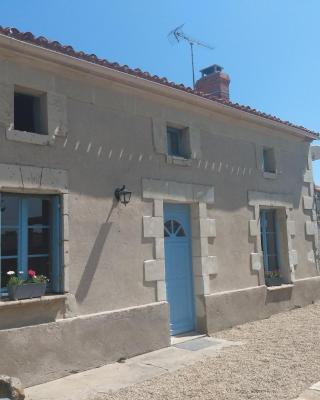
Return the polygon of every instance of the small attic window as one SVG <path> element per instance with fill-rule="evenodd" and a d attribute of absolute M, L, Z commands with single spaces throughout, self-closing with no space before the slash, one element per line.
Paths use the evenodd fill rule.
<path fill-rule="evenodd" d="M 14 96 L 14 129 L 20 131 L 28 132 L 46 135 L 47 133 L 44 122 L 46 118 L 45 119 L 45 114 L 43 96 L 45 96 L 40 94 L 38 95 L 29 93 L 21 92 L 15 89 Z"/>
<path fill-rule="evenodd" d="M 167 133 L 168 155 L 171 156 L 179 157 L 187 159 L 190 158 L 190 151 L 189 140 L 188 129 L 181 129 L 173 127 L 167 126 Z"/>
<path fill-rule="evenodd" d="M 263 149 L 263 171 L 268 173 L 272 173 L 275 174 L 276 172 L 276 166 L 275 153 L 273 148 L 269 148 L 265 147 Z"/>

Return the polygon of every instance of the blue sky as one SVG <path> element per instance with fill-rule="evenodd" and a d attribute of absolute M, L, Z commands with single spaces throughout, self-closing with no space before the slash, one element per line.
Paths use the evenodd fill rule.
<path fill-rule="evenodd" d="M 178 25 L 185 24 L 184 32 L 215 47 L 213 51 L 199 47 L 195 48 L 195 61 L 196 71 L 214 63 L 222 65 L 231 77 L 231 100 L 250 106 L 320 132 L 320 57 L 319 53 L 320 31 L 320 0 L 207 0 L 197 1 L 167 0 L 158 1 L 152 0 L 51 0 L 0 0 L 0 26 L 11 26 L 69 44 L 76 48 L 114 61 L 143 69 L 174 81 L 190 85 L 192 80 L 189 49 L 185 43 L 171 45 L 166 35 Z M 320 184 L 320 162 L 315 163 L 315 181 Z"/>

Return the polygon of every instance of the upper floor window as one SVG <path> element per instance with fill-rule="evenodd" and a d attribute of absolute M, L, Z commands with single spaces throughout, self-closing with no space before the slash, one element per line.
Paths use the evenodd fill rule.
<path fill-rule="evenodd" d="M 46 120 L 46 116 L 45 95 L 30 93 L 23 90 L 15 90 L 14 95 L 14 130 L 20 131 L 40 134 L 45 135 L 47 134 Z"/>
<path fill-rule="evenodd" d="M 273 148 L 269 148 L 265 147 L 263 149 L 263 171 L 268 173 L 272 173 L 275 174 L 276 172 L 276 166 L 275 153 Z"/>
<path fill-rule="evenodd" d="M 59 196 L 20 195 L 5 193 L 1 193 L 1 229 L 0 278 L 2 291 L 6 291 L 5 290 L 8 279 L 7 271 L 12 271 L 23 274 L 23 277 L 27 277 L 28 269 L 32 269 L 39 275 L 46 275 L 49 279 L 49 286 L 52 291 L 60 291 L 60 283 L 59 274 L 60 260 L 59 243 L 60 239 L 59 218 Z"/>
<path fill-rule="evenodd" d="M 260 212 L 261 245 L 262 249 L 264 270 L 265 276 L 265 282 L 267 286 L 281 285 L 281 278 L 279 260 L 279 253 L 278 244 L 279 242 L 277 224 L 278 224 L 276 210 L 274 209 L 261 209 Z"/>
<path fill-rule="evenodd" d="M 167 127 L 167 141 L 168 149 L 167 147 L 168 155 L 173 156 L 184 158 L 190 158 L 190 148 L 188 134 L 187 129 L 181 129 L 173 127 Z"/>

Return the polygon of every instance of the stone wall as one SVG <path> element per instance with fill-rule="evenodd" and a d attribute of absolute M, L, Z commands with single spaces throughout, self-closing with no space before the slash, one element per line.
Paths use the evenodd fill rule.
<path fill-rule="evenodd" d="M 167 313 L 167 303 L 158 303 L 133 308 L 66 319 L 55 322 L 20 328 L 0 331 L 0 346 L 3 350 L 0 360 L 0 370 L 2 374 L 19 377 L 25 387 L 56 379 L 69 374 L 100 366 L 105 364 L 164 347 L 169 345 L 169 339 Z"/>

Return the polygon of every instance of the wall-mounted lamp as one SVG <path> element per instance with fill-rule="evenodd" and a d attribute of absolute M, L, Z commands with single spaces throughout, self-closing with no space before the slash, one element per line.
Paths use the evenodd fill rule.
<path fill-rule="evenodd" d="M 124 184 L 121 188 L 117 188 L 115 191 L 115 198 L 119 201 L 126 206 L 130 201 L 132 192 L 128 190 L 127 191 Z"/>

